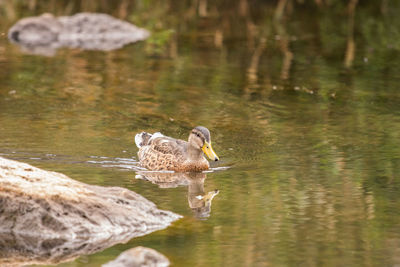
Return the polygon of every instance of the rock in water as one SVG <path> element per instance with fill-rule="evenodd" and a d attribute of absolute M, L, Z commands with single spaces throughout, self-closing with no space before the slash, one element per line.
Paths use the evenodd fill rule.
<path fill-rule="evenodd" d="M 72 16 L 55 17 L 50 14 L 45 14 L 35 17 L 30 17 L 22 19 L 12 26 L 8 32 L 8 36 L 11 41 L 21 46 L 23 50 L 30 53 L 48 55 L 53 55 L 57 48 L 63 47 L 76 48 L 87 50 L 112 50 L 120 48 L 127 44 L 147 39 L 151 35 L 148 31 L 132 24 L 112 17 L 106 14 L 92 13 L 79 13 Z"/>
<path fill-rule="evenodd" d="M 146 266 L 151 267 L 165 267 L 169 266 L 169 260 L 165 256 L 158 252 L 153 249 L 148 248 L 139 246 L 128 250 L 122 253 L 114 260 L 102 265 L 102 267 L 142 267 Z"/>
<path fill-rule="evenodd" d="M 88 185 L 71 179 L 63 174 L 41 170 L 28 164 L 5 159 L 0 157 L 0 266 L 18 263 L 31 264 L 36 263 L 47 264 L 70 260 L 82 254 L 90 254 L 104 249 L 120 242 L 125 242 L 134 237 L 141 236 L 166 227 L 181 216 L 170 212 L 157 209 L 154 203 L 133 192 L 123 188 Z"/>

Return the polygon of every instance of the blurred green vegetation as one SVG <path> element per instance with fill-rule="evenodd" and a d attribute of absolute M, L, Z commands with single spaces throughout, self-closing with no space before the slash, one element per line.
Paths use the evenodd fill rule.
<path fill-rule="evenodd" d="M 156 48 L 147 51 L 157 54 L 171 52 L 171 49 L 162 49 L 182 40 L 190 42 L 194 45 L 214 43 L 217 48 L 227 47 L 230 39 L 242 39 L 249 50 L 253 49 L 261 38 L 266 38 L 270 41 L 276 40 L 277 36 L 288 39 L 289 44 L 295 41 L 306 42 L 311 50 L 313 46 L 321 46 L 325 56 L 334 56 L 340 53 L 343 57 L 346 52 L 346 42 L 349 38 L 349 17 L 354 13 L 354 30 L 352 30 L 356 44 L 356 59 L 361 59 L 372 50 L 376 53 L 383 50 L 399 50 L 400 23 L 397 14 L 400 8 L 400 2 L 393 0 L 348 1 L 336 0 L 292 0 L 258 1 L 254 0 L 216 1 L 201 0 L 187 1 L 163 1 L 159 0 L 137 1 L 122 0 L 114 1 L 96 1 L 62 0 L 34 1 L 11 0 L 0 2 L 1 23 L 6 26 L 22 17 L 37 15 L 46 12 L 52 13 L 58 16 L 63 15 L 71 15 L 78 12 L 98 12 L 107 13 L 122 19 L 128 20 L 152 31 L 154 35 L 148 44 Z"/>

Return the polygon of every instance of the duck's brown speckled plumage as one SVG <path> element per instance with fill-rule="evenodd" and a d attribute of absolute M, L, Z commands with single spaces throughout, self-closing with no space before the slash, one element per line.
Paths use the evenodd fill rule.
<path fill-rule="evenodd" d="M 192 131 L 189 137 L 189 142 L 157 134 L 152 135 L 144 132 L 137 135 L 135 140 L 139 148 L 138 156 L 141 166 L 150 170 L 168 170 L 180 172 L 197 171 L 207 170 L 209 167 L 208 161 L 204 158 L 201 146 L 206 144 L 211 146 L 209 131 L 203 127 L 195 127 Z M 215 154 L 215 160 L 219 159 Z"/>

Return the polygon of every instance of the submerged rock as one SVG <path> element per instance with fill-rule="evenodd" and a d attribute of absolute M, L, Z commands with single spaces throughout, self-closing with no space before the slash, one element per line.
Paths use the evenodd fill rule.
<path fill-rule="evenodd" d="M 165 256 L 158 252 L 153 249 L 139 246 L 128 250 L 122 253 L 114 260 L 102 265 L 102 267 L 142 267 L 146 266 L 151 267 L 165 267 L 170 265 L 169 260 Z"/>
<path fill-rule="evenodd" d="M 29 264 L 37 263 L 44 264 L 52 264 L 72 259 L 83 254 L 90 254 L 104 249 L 118 243 L 125 242 L 134 237 L 141 236 L 166 227 L 180 216 L 171 212 L 157 209 L 154 203 L 133 192 L 123 188 L 88 185 L 71 179 L 60 173 L 45 171 L 27 164 L 5 159 L 0 157 L 0 266 L 13 265 L 18 263 Z"/>
<path fill-rule="evenodd" d="M 12 26 L 8 32 L 8 36 L 11 41 L 21 46 L 24 51 L 36 54 L 53 55 L 57 49 L 61 47 L 78 48 L 86 50 L 112 50 L 120 48 L 127 44 L 147 39 L 150 34 L 147 30 L 138 27 L 132 24 L 112 17 L 106 14 L 90 13 L 79 13 L 72 16 L 67 16 L 55 17 L 50 14 L 45 14 L 35 17 L 30 17 L 22 19 Z"/>

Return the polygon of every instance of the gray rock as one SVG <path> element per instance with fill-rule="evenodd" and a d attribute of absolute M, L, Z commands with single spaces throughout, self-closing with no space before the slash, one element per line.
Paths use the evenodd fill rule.
<path fill-rule="evenodd" d="M 164 267 L 169 266 L 170 262 L 165 256 L 158 252 L 153 249 L 139 246 L 128 250 L 122 253 L 114 260 L 102 265 L 102 267 Z"/>
<path fill-rule="evenodd" d="M 49 14 L 44 14 L 38 17 L 33 17 L 25 18 L 20 20 L 9 30 L 8 35 L 9 39 L 15 42 L 32 46 L 48 45 L 54 43 L 58 42 L 58 36 L 62 30 L 63 26 L 53 15 Z"/>
<path fill-rule="evenodd" d="M 71 179 L 60 173 L 45 171 L 27 164 L 5 159 L 0 157 L 0 266 L 17 262 L 30 263 L 51 264 L 70 260 L 83 254 L 90 254 L 104 249 L 118 243 L 125 242 L 134 237 L 141 236 L 166 227 L 181 216 L 170 212 L 157 209 L 154 203 L 133 192 L 123 188 L 88 185 Z"/>
<path fill-rule="evenodd" d="M 132 24 L 112 17 L 106 14 L 90 13 L 79 13 L 72 16 L 55 17 L 50 14 L 44 14 L 40 16 L 26 18 L 22 19 L 9 29 L 8 36 L 11 41 L 21 46 L 24 51 L 32 53 L 48 55 L 53 55 L 57 49 L 61 47 L 78 48 L 85 50 L 112 50 L 120 48 L 127 44 L 147 39 L 151 35 L 148 31 Z"/>

